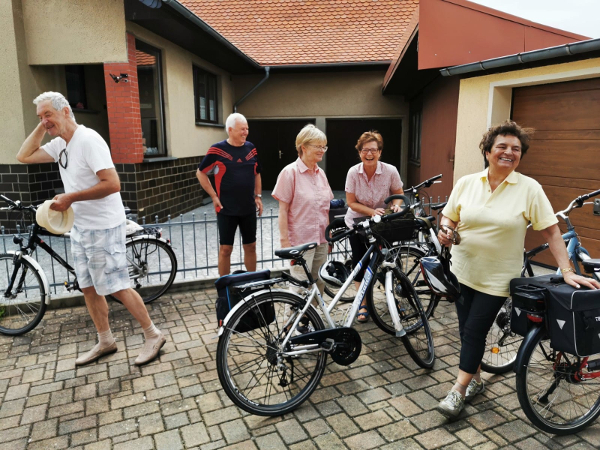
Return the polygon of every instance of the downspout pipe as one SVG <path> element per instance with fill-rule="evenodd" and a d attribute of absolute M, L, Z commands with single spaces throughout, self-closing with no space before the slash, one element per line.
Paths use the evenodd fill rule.
<path fill-rule="evenodd" d="M 237 112 L 237 107 L 244 101 L 268 79 L 270 74 L 270 69 L 269 65 L 264 67 L 265 73 L 265 75 L 262 80 L 251 89 L 242 97 L 234 104 L 233 108 L 234 112 Z"/>
<path fill-rule="evenodd" d="M 176 0 L 161 0 L 185 18 L 197 26 L 203 31 L 212 37 L 256 69 L 260 69 L 261 67 L 257 62 L 249 57 L 221 35 L 187 8 Z"/>
<path fill-rule="evenodd" d="M 514 55 L 505 56 L 457 66 L 440 69 L 441 76 L 451 76 L 458 75 L 480 71 L 496 69 L 513 65 L 523 64 L 561 57 L 570 56 L 596 51 L 600 51 L 600 39 L 590 39 L 592 40 L 581 41 L 548 48 L 519 53 Z"/>

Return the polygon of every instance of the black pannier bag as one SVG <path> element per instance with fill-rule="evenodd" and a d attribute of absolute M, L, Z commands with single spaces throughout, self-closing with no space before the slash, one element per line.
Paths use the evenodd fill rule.
<path fill-rule="evenodd" d="M 241 271 L 228 275 L 222 276 L 215 281 L 218 297 L 216 304 L 216 308 L 218 327 L 222 326 L 223 322 L 227 315 L 234 306 L 244 298 L 261 289 L 261 286 L 241 290 L 236 287 L 252 282 L 267 280 L 270 278 L 270 270 L 265 269 L 257 272 L 245 272 Z M 238 332 L 246 332 L 269 324 L 273 322 L 275 318 L 274 308 L 272 302 L 255 307 L 241 320 L 235 329 Z"/>
<path fill-rule="evenodd" d="M 512 307 L 511 316 L 511 331 L 518 335 L 525 336 L 529 331 L 533 323 L 528 319 L 527 314 L 532 313 L 538 315 L 544 316 L 546 297 L 546 289 L 528 284 L 513 287 L 511 282 Z"/>
<path fill-rule="evenodd" d="M 588 356 L 600 353 L 600 290 L 593 290 L 585 288 L 576 289 L 565 283 L 561 277 L 553 274 L 529 278 L 516 279 L 511 281 L 511 294 L 513 291 L 513 281 L 516 286 L 525 284 L 545 289 L 546 301 L 546 315 L 548 331 L 553 349 L 581 356 Z"/>

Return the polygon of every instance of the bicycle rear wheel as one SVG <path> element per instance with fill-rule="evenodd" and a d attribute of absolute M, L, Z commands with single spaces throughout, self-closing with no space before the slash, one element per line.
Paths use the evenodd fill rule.
<path fill-rule="evenodd" d="M 325 370 L 327 353 L 320 349 L 289 355 L 294 349 L 289 343 L 283 348 L 282 343 L 288 333 L 291 326 L 305 304 L 305 299 L 289 292 L 273 292 L 246 299 L 245 304 L 232 314 L 224 327 L 218 343 L 216 356 L 219 379 L 226 394 L 237 406 L 252 414 L 266 416 L 279 416 L 292 411 L 302 404 L 316 388 Z M 318 312 L 311 305 L 306 312 L 303 319 L 307 319 L 309 331 L 325 329 Z"/>
<path fill-rule="evenodd" d="M 550 341 L 545 338 L 545 330 L 540 326 L 533 335 L 531 340 L 524 342 L 522 371 L 516 375 L 517 396 L 525 414 L 534 425 L 543 431 L 559 435 L 573 434 L 592 424 L 600 414 L 600 377 L 581 380 L 581 377 L 591 373 L 586 370 L 580 370 L 581 358 L 570 354 L 554 351 L 550 346 Z M 595 355 L 589 360 L 597 360 L 600 355 Z"/>
<path fill-rule="evenodd" d="M 126 248 L 129 276 L 131 283 L 130 287 L 138 292 L 146 304 L 151 302 L 163 295 L 173 284 L 177 271 L 177 259 L 170 245 L 161 240 L 149 237 L 144 237 L 127 241 Z M 110 296 L 112 300 L 119 301 L 114 296 Z"/>
<path fill-rule="evenodd" d="M 410 356 L 420 367 L 429 368 L 433 367 L 435 356 L 433 339 L 430 326 L 418 296 L 409 279 L 397 268 L 392 271 L 392 290 L 400 319 L 406 333 L 402 340 Z M 375 323 L 380 329 L 394 336 L 396 333 L 386 301 L 384 272 L 379 271 L 367 291 L 367 305 Z"/>
<path fill-rule="evenodd" d="M 17 262 L 18 266 L 11 291 L 6 292 L 15 268 L 15 257 L 11 254 L 0 254 L 0 333 L 13 336 L 27 333 L 37 326 L 45 314 L 46 308 L 45 302 L 47 293 L 38 270 L 28 261 L 22 258 Z"/>
<path fill-rule="evenodd" d="M 498 313 L 490 330 L 487 334 L 485 352 L 481 364 L 481 369 L 486 372 L 496 374 L 502 374 L 513 370 L 517 354 L 522 341 L 523 337 L 512 332 L 511 331 L 512 300 L 509 296 Z"/>

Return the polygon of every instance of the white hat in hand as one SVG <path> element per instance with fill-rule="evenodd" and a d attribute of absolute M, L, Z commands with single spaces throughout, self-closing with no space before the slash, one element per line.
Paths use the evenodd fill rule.
<path fill-rule="evenodd" d="M 50 206 L 55 200 L 47 200 L 37 208 L 36 216 L 36 220 L 39 225 L 54 234 L 60 235 L 70 231 L 74 222 L 74 213 L 72 207 L 70 207 L 65 211 L 56 211 L 50 208 Z"/>

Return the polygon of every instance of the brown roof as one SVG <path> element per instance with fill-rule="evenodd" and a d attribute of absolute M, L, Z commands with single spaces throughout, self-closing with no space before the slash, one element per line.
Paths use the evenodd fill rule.
<path fill-rule="evenodd" d="M 391 61 L 414 12 L 418 8 L 419 0 L 192 0 L 178 0 L 186 7 L 242 51 L 262 65 L 284 65 L 330 63 L 354 63 Z"/>

